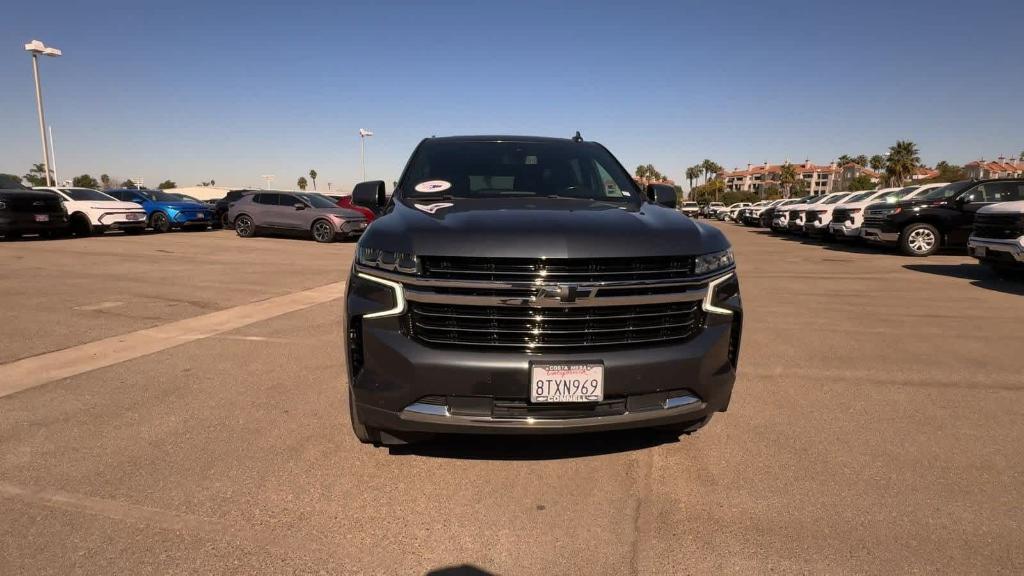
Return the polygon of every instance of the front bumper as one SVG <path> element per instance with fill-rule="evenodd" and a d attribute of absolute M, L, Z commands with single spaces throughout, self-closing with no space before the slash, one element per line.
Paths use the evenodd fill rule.
<path fill-rule="evenodd" d="M 1024 237 L 1013 239 L 985 239 L 972 236 L 968 242 L 968 251 L 971 256 L 983 261 L 1024 264 Z"/>
<path fill-rule="evenodd" d="M 895 243 L 899 241 L 900 233 L 898 232 L 886 232 L 878 228 L 861 228 L 861 237 L 866 240 L 874 242 Z"/>
<path fill-rule="evenodd" d="M 201 212 L 176 212 L 171 219 L 172 224 L 178 226 L 208 226 L 212 224 L 213 220 L 212 212 L 207 211 Z"/>
<path fill-rule="evenodd" d="M 705 312 L 700 329 L 686 341 L 608 348 L 597 347 L 537 353 L 499 348 L 487 349 L 427 344 L 408 335 L 408 316 L 366 317 L 373 304 L 349 285 L 345 331 L 348 375 L 357 413 L 366 426 L 395 432 L 517 434 L 572 433 L 649 427 L 696 421 L 728 408 L 735 379 L 742 329 L 742 309 L 738 292 L 719 304 L 732 314 Z M 601 403 L 573 404 L 531 404 L 530 399 L 530 369 L 533 362 L 568 364 L 601 362 L 604 367 L 604 399 Z"/>
<path fill-rule="evenodd" d="M 805 223 L 803 227 L 804 232 L 810 235 L 821 235 L 826 234 L 829 230 L 829 223 L 824 223 L 820 221 Z"/>
<path fill-rule="evenodd" d="M 848 237 L 859 238 L 861 235 L 861 228 L 852 224 L 846 222 L 842 223 L 837 223 L 833 222 L 829 224 L 829 231 L 833 236 L 840 237 Z"/>

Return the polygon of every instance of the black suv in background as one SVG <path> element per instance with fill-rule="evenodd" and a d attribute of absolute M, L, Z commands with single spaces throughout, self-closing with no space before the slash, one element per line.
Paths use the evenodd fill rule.
<path fill-rule="evenodd" d="M 68 231 L 68 216 L 61 202 L 56 195 L 50 192 L 5 189 L 0 191 L 0 234 L 9 240 L 19 238 L 24 234 L 38 234 L 44 237 L 52 237 L 62 235 Z"/>
<path fill-rule="evenodd" d="M 943 247 L 965 246 L 971 233 L 976 213 L 980 208 L 994 203 L 1024 199 L 1024 179 L 967 180 L 955 182 L 905 201 L 890 203 L 873 204 L 867 208 L 861 234 L 865 240 L 898 245 L 903 253 L 910 256 L 930 256 Z"/>
<path fill-rule="evenodd" d="M 213 206 L 213 221 L 214 225 L 226 229 L 233 229 L 233 223 L 229 221 L 227 216 L 229 205 L 246 195 L 258 192 L 258 190 L 246 189 L 240 189 L 238 190 L 228 190 L 226 196 L 216 201 Z"/>
<path fill-rule="evenodd" d="M 345 337 L 351 423 L 356 436 L 365 443 L 401 443 L 425 433 L 549 434 L 659 426 L 676 434 L 692 432 L 729 405 L 738 359 L 742 321 L 739 285 L 730 244 L 720 231 L 677 212 L 675 188 L 657 184 L 640 190 L 620 163 L 600 144 L 573 139 L 506 136 L 428 138 L 417 146 L 390 200 L 385 200 L 385 182 L 363 182 L 353 189 L 353 201 L 380 214 L 360 240 L 347 286 Z"/>

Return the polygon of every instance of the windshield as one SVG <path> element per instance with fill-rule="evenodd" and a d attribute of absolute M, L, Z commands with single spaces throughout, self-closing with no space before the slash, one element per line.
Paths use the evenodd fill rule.
<path fill-rule="evenodd" d="M 863 193 L 855 194 L 847 198 L 843 203 L 851 203 L 860 201 L 868 199 L 872 194 L 875 194 L 875 190 Z"/>
<path fill-rule="evenodd" d="M 534 142 L 428 141 L 421 145 L 406 171 L 399 186 L 407 198 L 415 199 L 417 195 L 442 195 L 459 198 L 545 197 L 587 199 L 619 202 L 639 202 L 639 192 L 632 179 L 603 147 L 595 144 L 571 142 Z"/>
<path fill-rule="evenodd" d="M 202 203 L 202 201 L 194 197 L 189 196 L 184 194 L 176 193 L 167 193 L 177 197 L 182 201 L 193 202 L 198 203 Z"/>
<path fill-rule="evenodd" d="M 74 201 L 113 201 L 115 199 L 99 191 L 86 188 L 63 188 L 60 190 Z"/>
<path fill-rule="evenodd" d="M 685 207 L 698 207 L 698 203 L 694 202 L 684 202 L 682 206 Z"/>
<path fill-rule="evenodd" d="M 845 195 L 837 195 L 832 197 L 831 197 L 822 202 L 822 204 L 828 205 L 837 203 L 843 200 L 848 197 Z"/>
<path fill-rule="evenodd" d="M 158 190 L 138 190 L 137 193 L 158 202 L 180 202 L 185 201 L 181 195 L 166 192 Z"/>
<path fill-rule="evenodd" d="M 337 204 L 327 197 L 317 194 L 296 194 L 296 196 L 314 208 L 338 208 Z"/>
<path fill-rule="evenodd" d="M 972 181 L 965 181 L 963 182 L 957 182 L 931 190 L 917 197 L 918 198 L 924 200 L 939 200 L 952 197 L 959 193 L 971 185 Z"/>

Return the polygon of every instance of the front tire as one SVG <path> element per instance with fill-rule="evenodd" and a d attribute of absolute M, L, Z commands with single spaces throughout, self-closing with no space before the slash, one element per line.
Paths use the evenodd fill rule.
<path fill-rule="evenodd" d="M 335 232 L 330 223 L 325 220 L 318 220 L 313 223 L 311 230 L 312 235 L 315 240 L 320 243 L 332 243 L 335 239 Z"/>
<path fill-rule="evenodd" d="M 155 232 L 162 233 L 170 231 L 171 227 L 169 219 L 163 212 L 155 212 L 150 219 L 150 225 L 154 230 Z"/>
<path fill-rule="evenodd" d="M 93 235 L 95 231 L 89 219 L 85 214 L 79 213 L 73 215 L 71 221 L 71 230 L 74 235 L 81 237 L 87 237 Z"/>
<path fill-rule="evenodd" d="M 901 233 L 899 242 L 901 251 L 906 255 L 916 257 L 925 257 L 935 254 L 940 249 L 941 243 L 941 236 L 937 228 L 928 223 L 917 223 L 905 227 Z"/>
<path fill-rule="evenodd" d="M 237 236 L 244 238 L 252 238 L 255 234 L 255 226 L 251 217 L 243 214 L 239 216 L 235 219 L 234 226 Z"/>

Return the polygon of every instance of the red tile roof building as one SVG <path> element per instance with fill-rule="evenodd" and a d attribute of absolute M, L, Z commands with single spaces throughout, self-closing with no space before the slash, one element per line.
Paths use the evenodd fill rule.
<path fill-rule="evenodd" d="M 777 165 L 771 165 L 766 162 L 761 165 L 754 165 L 748 164 L 746 170 L 737 169 L 721 173 L 717 176 L 724 181 L 726 191 L 733 191 L 760 192 L 771 183 L 781 188 L 779 183 L 782 167 L 789 162 Z M 813 194 L 823 194 L 833 191 L 835 184 L 838 179 L 839 171 L 834 162 L 828 165 L 816 165 L 808 160 L 801 164 L 793 165 L 798 179 L 804 181 L 807 185 L 807 190 Z"/>
<path fill-rule="evenodd" d="M 1024 160 L 1015 160 L 1001 157 L 994 161 L 986 161 L 982 159 L 968 163 L 964 166 L 964 170 L 968 177 L 978 179 L 999 178 L 1024 177 Z"/>

